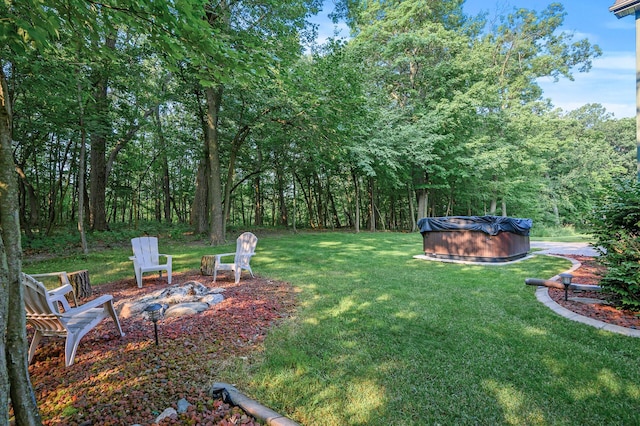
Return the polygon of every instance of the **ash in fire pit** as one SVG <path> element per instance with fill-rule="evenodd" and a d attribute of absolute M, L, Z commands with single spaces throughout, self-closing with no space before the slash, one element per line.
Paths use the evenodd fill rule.
<path fill-rule="evenodd" d="M 146 295 L 141 298 L 134 301 L 128 301 L 122 304 L 119 316 L 122 318 L 128 318 L 133 316 L 142 314 L 145 308 L 152 303 L 158 303 L 166 307 L 164 314 L 165 317 L 171 317 L 196 314 L 201 312 L 222 301 L 224 298 L 221 293 L 225 291 L 223 288 L 208 288 L 201 283 L 196 281 L 190 281 L 181 286 L 172 286 Z"/>

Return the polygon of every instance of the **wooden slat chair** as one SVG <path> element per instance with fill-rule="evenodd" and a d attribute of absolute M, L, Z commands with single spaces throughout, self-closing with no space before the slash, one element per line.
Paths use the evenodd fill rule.
<path fill-rule="evenodd" d="M 248 270 L 253 278 L 252 268 L 251 270 L 250 263 L 251 258 L 255 253 L 255 249 L 258 239 L 252 232 L 245 232 L 238 237 L 236 247 L 236 252 L 230 253 L 216 254 L 215 259 L 213 275 L 214 282 L 216 281 L 217 271 L 220 270 L 230 270 L 234 272 L 235 283 L 237 284 L 240 280 L 241 273 L 242 269 Z M 224 257 L 229 257 L 231 256 L 235 257 L 233 263 L 222 263 L 221 260 Z"/>
<path fill-rule="evenodd" d="M 118 317 L 112 303 L 113 296 L 109 295 L 104 295 L 79 306 L 71 307 L 68 302 L 65 295 L 73 291 L 65 272 L 61 272 L 60 277 L 63 285 L 53 290 L 47 290 L 43 283 L 35 279 L 55 274 L 36 274 L 32 275 L 22 274 L 22 281 L 24 288 L 24 297 L 27 321 L 35 330 L 29 349 L 28 362 L 31 363 L 39 343 L 44 336 L 65 337 L 65 363 L 67 367 L 73 364 L 79 342 L 85 335 L 104 319 L 108 317 L 112 318 L 120 335 L 124 336 Z"/>
<path fill-rule="evenodd" d="M 158 253 L 158 239 L 155 237 L 138 237 L 131 240 L 133 255 L 129 259 L 133 261 L 135 277 L 138 287 L 142 288 L 142 278 L 144 273 L 158 271 L 161 278 L 163 270 L 167 272 L 168 284 L 172 283 L 172 256 Z M 167 259 L 165 264 L 160 264 L 159 260 L 161 256 Z"/>

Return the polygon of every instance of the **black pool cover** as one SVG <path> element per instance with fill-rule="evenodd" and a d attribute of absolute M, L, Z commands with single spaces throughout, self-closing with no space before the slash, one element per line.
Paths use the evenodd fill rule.
<path fill-rule="evenodd" d="M 491 235 L 496 235 L 500 232 L 509 232 L 524 236 L 528 236 L 532 225 L 532 219 L 504 217 L 500 216 L 451 216 L 447 217 L 443 217 L 423 218 L 418 221 L 418 226 L 422 234 L 435 231 L 451 231 L 466 230 L 481 231 Z"/>

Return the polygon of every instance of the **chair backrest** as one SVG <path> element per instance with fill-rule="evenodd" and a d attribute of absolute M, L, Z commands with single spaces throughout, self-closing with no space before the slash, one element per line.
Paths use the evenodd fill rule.
<path fill-rule="evenodd" d="M 23 273 L 22 276 L 23 289 L 24 289 L 23 295 L 27 317 L 28 321 L 37 329 L 52 332 L 65 332 L 64 324 L 60 321 L 58 310 L 55 308 L 54 303 L 50 300 L 48 292 L 42 283 L 29 275 Z"/>
<path fill-rule="evenodd" d="M 245 232 L 239 236 L 237 240 L 237 244 L 234 261 L 237 265 L 244 266 L 249 265 L 250 260 L 252 255 L 254 255 L 258 239 L 253 233 L 249 232 Z"/>
<path fill-rule="evenodd" d="M 150 237 L 141 237 L 133 238 L 131 241 L 133 253 L 138 263 L 142 265 L 158 265 L 159 263 L 158 241 L 157 237 Z"/>

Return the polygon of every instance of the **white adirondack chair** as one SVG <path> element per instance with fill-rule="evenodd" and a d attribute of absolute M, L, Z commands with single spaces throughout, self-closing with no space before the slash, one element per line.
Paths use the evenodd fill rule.
<path fill-rule="evenodd" d="M 84 336 L 104 319 L 108 317 L 112 318 L 120 335 L 124 335 L 112 303 L 113 296 L 109 295 L 104 295 L 79 306 L 71 307 L 64 295 L 74 291 L 69 282 L 65 272 L 52 274 L 36 274 L 32 275 L 22 274 L 22 281 L 24 288 L 24 297 L 27 321 L 35 330 L 29 349 L 28 362 L 31 363 L 38 345 L 43 336 L 65 337 L 65 363 L 67 367 L 73 364 L 76 353 L 80 340 Z M 63 285 L 53 290 L 47 290 L 43 284 L 36 279 L 45 276 L 59 275 Z"/>
<path fill-rule="evenodd" d="M 253 278 L 252 270 L 250 266 L 251 257 L 255 254 L 255 248 L 257 244 L 257 238 L 252 232 L 245 232 L 238 237 L 237 242 L 236 252 L 230 253 L 216 254 L 213 275 L 214 282 L 216 281 L 217 271 L 222 270 L 229 270 L 234 272 L 236 285 L 240 280 L 241 273 L 242 269 L 248 270 Z M 233 263 L 222 263 L 221 259 L 224 257 L 230 257 L 230 255 L 234 257 Z"/>
<path fill-rule="evenodd" d="M 162 278 L 162 270 L 167 271 L 168 284 L 172 283 L 172 256 L 158 253 L 158 241 L 156 237 L 138 237 L 131 240 L 133 255 L 129 259 L 133 261 L 135 275 L 138 287 L 142 288 L 142 277 L 145 272 L 149 272 L 158 271 Z M 161 256 L 166 258 L 166 263 L 162 264 L 158 263 Z"/>

